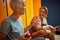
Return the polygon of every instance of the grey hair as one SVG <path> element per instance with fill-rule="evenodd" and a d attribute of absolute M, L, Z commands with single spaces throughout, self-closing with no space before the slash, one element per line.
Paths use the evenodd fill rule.
<path fill-rule="evenodd" d="M 18 3 L 25 2 L 25 0 L 11 0 L 10 2 Z"/>
<path fill-rule="evenodd" d="M 14 9 L 14 8 L 11 4 L 12 3 L 16 4 L 20 4 L 24 2 L 25 4 L 25 0 L 10 0 L 10 7 L 11 7 L 13 11 Z"/>

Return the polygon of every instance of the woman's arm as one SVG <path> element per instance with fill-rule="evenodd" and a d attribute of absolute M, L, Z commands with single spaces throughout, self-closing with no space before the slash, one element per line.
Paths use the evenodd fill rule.
<path fill-rule="evenodd" d="M 8 21 L 6 20 L 5 20 L 1 23 L 0 34 L 0 38 L 1 40 L 4 39 L 5 39 L 5 38 L 9 32 L 10 28 L 10 25 Z"/>
<path fill-rule="evenodd" d="M 1 32 L 0 33 L 0 40 L 5 40 L 6 34 Z"/>
<path fill-rule="evenodd" d="M 36 26 L 38 26 L 37 21 L 37 16 L 33 18 L 30 24 L 34 26 L 32 27 L 36 29 L 34 30 L 38 30 L 40 28 Z"/>
<path fill-rule="evenodd" d="M 29 31 L 32 26 L 32 25 L 27 26 L 29 27 L 24 28 L 24 32 L 25 32 Z"/>
<path fill-rule="evenodd" d="M 23 29 L 25 29 L 25 32 L 29 30 L 30 30 L 31 27 L 35 26 L 36 20 L 35 22 L 36 18 L 34 17 L 30 23 L 30 25 Z"/>
<path fill-rule="evenodd" d="M 17 40 L 30 40 L 31 38 L 32 37 L 28 38 L 23 37 L 25 36 L 19 36 L 21 37 L 17 38 Z"/>

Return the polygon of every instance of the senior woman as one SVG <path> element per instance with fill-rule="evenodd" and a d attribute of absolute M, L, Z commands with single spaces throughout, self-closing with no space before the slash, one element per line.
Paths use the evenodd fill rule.
<path fill-rule="evenodd" d="M 23 26 L 21 18 L 19 18 L 20 16 L 24 14 L 24 10 L 25 8 L 24 7 L 25 5 L 23 0 L 10 0 L 10 5 L 13 11 L 12 15 L 11 15 L 3 21 L 1 25 L 0 36 L 0 40 L 30 40 L 31 38 L 32 37 L 27 38 L 24 36 L 24 32 L 25 32 L 30 29 L 31 26 L 26 27 L 28 28 L 23 28 Z"/>

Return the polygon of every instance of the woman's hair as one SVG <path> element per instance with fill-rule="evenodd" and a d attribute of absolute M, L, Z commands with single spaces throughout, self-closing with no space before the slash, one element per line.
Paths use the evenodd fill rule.
<path fill-rule="evenodd" d="M 18 3 L 24 2 L 24 0 L 12 0 L 9 2 L 13 2 L 17 4 Z"/>
<path fill-rule="evenodd" d="M 48 13 L 48 8 L 44 6 L 43 6 L 39 9 L 45 9 L 46 13 L 46 18 Z"/>
<path fill-rule="evenodd" d="M 13 4 L 12 6 L 12 3 L 17 4 L 22 4 L 20 3 L 24 2 L 24 0 L 10 0 L 10 6 L 12 9 L 13 11 L 14 9 L 13 5 L 14 6 Z"/>

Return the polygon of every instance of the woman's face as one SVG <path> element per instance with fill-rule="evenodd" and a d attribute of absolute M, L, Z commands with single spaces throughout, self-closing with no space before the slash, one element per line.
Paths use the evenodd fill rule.
<path fill-rule="evenodd" d="M 20 14 L 24 14 L 25 8 L 24 9 L 25 5 L 24 2 L 19 3 L 21 4 L 16 4 L 15 8 L 17 8 L 15 10 Z"/>
<path fill-rule="evenodd" d="M 41 19 L 42 18 L 46 17 L 46 10 L 43 8 L 42 7 L 39 11 L 39 15 Z"/>

